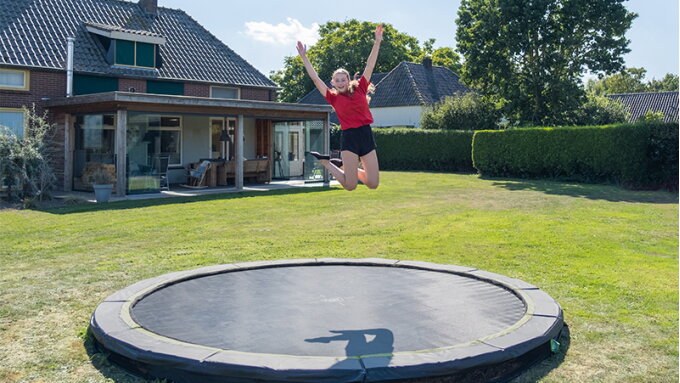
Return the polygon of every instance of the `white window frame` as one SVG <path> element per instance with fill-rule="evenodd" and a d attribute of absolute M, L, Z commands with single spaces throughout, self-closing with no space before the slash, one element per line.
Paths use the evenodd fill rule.
<path fill-rule="evenodd" d="M 20 108 L 1 108 L 0 106 L 0 112 L 21 113 L 23 116 L 23 129 L 19 138 L 23 139 L 25 137 L 26 133 L 27 117 L 26 112 L 24 109 Z"/>
<path fill-rule="evenodd" d="M 226 100 L 235 99 L 241 99 L 241 89 L 237 87 L 217 86 L 210 86 L 210 98 L 221 99 L 228 99 Z M 220 89 L 227 89 L 236 90 L 237 97 L 235 98 L 228 98 L 214 97 L 213 94 L 213 90 L 217 88 Z"/>
<path fill-rule="evenodd" d="M 23 86 L 13 86 L 0 84 L 0 89 L 26 91 L 30 90 L 30 71 L 17 69 L 0 68 L 0 72 L 18 72 L 23 74 L 24 83 Z"/>

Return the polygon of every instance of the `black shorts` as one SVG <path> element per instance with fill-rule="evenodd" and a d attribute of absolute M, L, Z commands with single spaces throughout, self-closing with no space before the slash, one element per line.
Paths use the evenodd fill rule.
<path fill-rule="evenodd" d="M 370 125 L 364 125 L 364 126 L 342 130 L 341 143 L 341 152 L 346 150 L 358 155 L 360 157 L 364 156 L 376 148 L 376 146 Z"/>

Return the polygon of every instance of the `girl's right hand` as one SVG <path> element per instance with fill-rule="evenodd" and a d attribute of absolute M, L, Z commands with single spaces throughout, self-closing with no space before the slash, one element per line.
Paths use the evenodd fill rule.
<path fill-rule="evenodd" d="M 296 46 L 298 53 L 301 57 L 305 57 L 306 55 L 306 46 L 304 45 L 299 41 L 298 41 Z"/>

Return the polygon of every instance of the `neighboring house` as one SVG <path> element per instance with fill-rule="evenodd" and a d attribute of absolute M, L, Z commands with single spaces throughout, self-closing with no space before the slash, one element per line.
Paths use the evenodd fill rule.
<path fill-rule="evenodd" d="M 312 177 L 312 169 L 305 165 L 305 151 L 327 149 L 329 107 L 275 102 L 277 86 L 183 11 L 159 7 L 156 0 L 123 1 L 117 0 L 10 0 L 0 4 L 0 123 L 22 137 L 27 119 L 21 107 L 35 105 L 39 112 L 48 111 L 56 129 L 53 145 L 60 153 L 54 166 L 64 190 L 89 190 L 89 175 L 96 168 L 111 170 L 118 176 L 116 190 L 119 195 L 158 189 L 155 165 L 159 158 L 168 158 L 170 182 L 183 183 L 189 166 L 205 159 L 233 159 L 235 163 L 235 184 L 239 188 L 243 186 L 244 159 L 268 159 L 266 174 L 258 179 L 268 181 L 273 177 Z"/>
<path fill-rule="evenodd" d="M 664 122 L 678 122 L 679 97 L 678 96 L 679 92 L 657 92 L 639 93 L 617 94 L 606 95 L 607 97 L 620 102 L 626 106 L 630 113 L 629 121 L 634 122 L 645 116 L 648 111 L 662 112 L 664 117 Z"/>
<path fill-rule="evenodd" d="M 377 87 L 371 98 L 370 107 L 374 120 L 373 127 L 389 127 L 396 126 L 419 127 L 421 115 L 426 107 L 438 102 L 449 96 L 470 92 L 470 88 L 462 84 L 458 75 L 447 68 L 432 65 L 431 60 L 426 59 L 423 64 L 402 62 L 387 74 L 374 74 L 371 81 Z M 315 89 L 300 100 L 300 103 L 319 104 L 325 103 L 319 92 Z M 331 115 L 331 122 L 337 124 L 337 117 Z"/>

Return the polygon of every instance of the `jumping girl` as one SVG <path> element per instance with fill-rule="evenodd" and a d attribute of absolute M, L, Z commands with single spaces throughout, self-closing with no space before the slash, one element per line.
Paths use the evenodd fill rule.
<path fill-rule="evenodd" d="M 298 53 L 302 59 L 307 72 L 317 88 L 336 112 L 342 129 L 341 150 L 341 161 L 335 159 L 331 160 L 329 156 L 311 152 L 320 162 L 340 183 L 347 191 L 355 190 L 359 180 L 370 189 L 376 189 L 379 184 L 379 168 L 375 145 L 370 124 L 374 121 L 368 106 L 368 96 L 371 76 L 376 63 L 383 32 L 382 25 L 378 25 L 375 32 L 375 41 L 362 76 L 358 80 L 351 80 L 349 72 L 344 69 L 338 69 L 333 73 L 331 81 L 334 89 L 329 89 L 319 77 L 306 55 L 306 46 L 298 41 L 297 46 Z M 363 169 L 359 168 L 360 160 Z"/>

